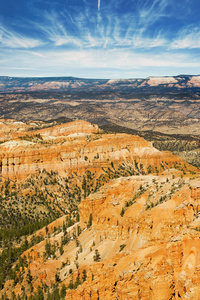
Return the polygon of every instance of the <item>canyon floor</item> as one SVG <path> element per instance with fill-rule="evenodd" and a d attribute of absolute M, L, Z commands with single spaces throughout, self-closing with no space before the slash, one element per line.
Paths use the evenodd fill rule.
<path fill-rule="evenodd" d="M 200 161 L 199 157 L 200 147 L 200 76 L 193 76 L 181 75 L 170 77 L 150 77 L 145 79 L 113 80 L 83 79 L 70 77 L 62 78 L 18 78 L 0 77 L 0 118 L 9 119 L 9 118 L 29 124 L 31 120 L 37 122 L 37 125 L 43 127 L 45 122 L 47 126 L 69 122 L 75 120 L 85 120 L 96 124 L 101 127 L 104 131 L 110 132 L 129 133 L 134 135 L 138 135 L 153 143 L 154 147 L 160 150 L 168 150 L 180 156 L 193 165 L 200 167 Z"/>
<path fill-rule="evenodd" d="M 55 121 L 50 122 L 36 121 L 23 122 L 10 119 L 1 119 L 0 128 L 0 171 L 1 175 L 0 190 L 0 295 L 2 300 L 9 299 L 81 299 L 150 299 L 155 300 L 200 299 L 200 170 L 169 151 L 161 151 L 153 147 L 152 143 L 137 135 L 106 132 L 97 126 L 86 121 L 76 121 L 60 124 Z"/>

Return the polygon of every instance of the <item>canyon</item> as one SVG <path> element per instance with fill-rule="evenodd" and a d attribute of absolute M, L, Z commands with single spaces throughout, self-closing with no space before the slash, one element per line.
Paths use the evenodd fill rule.
<path fill-rule="evenodd" d="M 82 119 L 100 125 L 98 126 L 113 124 L 140 131 L 149 131 L 165 133 L 199 136 L 200 128 L 200 113 L 199 109 L 200 95 L 200 76 L 178 75 L 180 76 L 162 77 L 149 77 L 145 79 L 130 79 L 108 80 L 76 78 L 71 77 L 39 78 L 30 78 L 0 77 L 0 118 L 13 119 L 20 121 L 38 120 L 50 122 L 53 119 L 66 118 L 70 120 Z"/>
<path fill-rule="evenodd" d="M 115 133 L 129 133 L 134 135 L 138 135 L 151 142 L 156 149 L 164 151 L 168 150 L 179 156 L 196 167 L 200 167 L 199 150 L 200 152 L 200 112 L 199 108 L 200 98 L 200 76 L 184 75 L 176 76 L 154 77 L 130 79 L 89 79 L 69 77 L 31 78 L 0 77 L 0 119 L 15 119 L 17 123 L 23 122 L 24 129 L 16 123 L 14 126 L 19 129 L 21 133 L 27 126 L 27 130 L 32 131 L 37 124 L 37 130 L 55 125 L 59 125 L 77 120 L 85 120 L 91 123 L 95 123 L 106 132 Z M 1 132 L 1 141 L 6 141 L 8 133 L 5 125 Z"/>
<path fill-rule="evenodd" d="M 152 143 L 139 136 L 123 133 L 106 133 L 97 126 L 86 121 L 78 120 L 58 125 L 53 121 L 48 124 L 41 121 L 18 122 L 14 120 L 1 119 L 0 128 L 0 161 L 2 180 L 0 202 L 8 209 L 1 220 L 1 233 L 1 250 L 0 261 L 3 268 L 0 273 L 1 299 L 41 299 L 99 299 L 157 299 L 162 300 L 199 299 L 200 289 L 200 244 L 200 170 L 168 151 L 160 151 L 153 147 Z M 11 215 L 10 223 L 17 213 L 12 209 L 14 202 L 18 206 L 25 223 L 29 223 L 28 214 L 36 213 L 34 218 L 46 220 L 43 214 L 48 215 L 48 211 L 58 213 L 53 219 L 36 230 L 29 229 L 29 234 L 20 236 L 17 241 L 16 237 L 7 238 L 13 227 L 6 222 Z M 13 259 L 13 263 L 3 259 L 7 252 Z M 21 212 L 26 206 L 26 216 Z M 35 204 L 36 195 L 40 201 Z M 16 257 L 14 251 L 19 251 Z"/>

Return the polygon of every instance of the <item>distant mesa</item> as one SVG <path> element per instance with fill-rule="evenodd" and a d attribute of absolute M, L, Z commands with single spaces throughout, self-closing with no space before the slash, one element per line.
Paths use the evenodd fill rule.
<path fill-rule="evenodd" d="M 179 75 L 177 76 L 149 77 L 145 79 L 140 78 L 130 79 L 92 79 L 69 77 L 62 77 L 28 78 L 12 77 L 0 76 L 0 93 L 10 93 L 33 92 L 50 92 L 79 91 L 114 91 L 112 90 L 118 91 L 123 90 L 125 87 L 130 89 L 139 90 L 143 90 L 147 87 L 152 89 L 156 88 L 171 89 L 179 90 L 180 89 L 187 89 L 200 88 L 200 76 L 196 75 Z"/>

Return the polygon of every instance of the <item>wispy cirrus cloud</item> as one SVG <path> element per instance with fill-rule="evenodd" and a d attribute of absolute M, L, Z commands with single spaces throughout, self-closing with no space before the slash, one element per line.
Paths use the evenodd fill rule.
<path fill-rule="evenodd" d="M 98 50 L 59 50 L 61 51 L 49 49 L 48 51 L 44 51 L 37 55 L 28 51 L 18 51 L 14 53 L 4 53 L 0 62 L 0 69 L 3 69 L 7 67 L 11 70 L 27 70 L 31 68 L 35 70 L 35 76 L 48 76 L 48 74 L 52 74 L 59 76 L 63 76 L 70 73 L 77 77 L 79 71 L 83 76 L 90 77 L 95 74 L 95 70 L 101 70 L 102 74 L 104 73 L 104 77 L 109 78 L 113 78 L 113 69 L 117 75 L 122 71 L 126 73 L 131 71 L 138 76 L 144 77 L 144 74 L 152 75 L 150 70 L 158 68 L 157 69 L 165 70 L 165 74 L 169 74 L 172 69 L 181 74 L 183 69 L 186 71 L 191 68 L 197 71 L 200 67 L 200 62 L 197 62 L 194 58 L 189 55 L 176 53 L 172 54 L 166 51 L 159 54 L 155 53 L 144 54 L 139 51 L 131 52 L 125 49 L 115 50 L 108 50 L 104 49 Z M 121 76 L 116 77 L 125 77 L 121 72 Z M 98 72 L 96 76 L 98 77 Z"/>
<path fill-rule="evenodd" d="M 137 26 L 136 30 L 138 35 L 141 37 L 144 35 L 151 36 L 153 32 L 153 34 L 152 38 L 155 38 L 157 29 L 156 30 L 152 29 L 158 21 L 171 17 L 170 16 L 169 11 L 168 13 L 166 9 L 170 6 L 171 0 L 155 0 L 151 1 L 147 0 L 143 2 L 138 1 L 138 12 L 137 16 L 138 16 L 137 22 Z M 159 31 L 161 30 L 160 28 Z"/>
<path fill-rule="evenodd" d="M 127 77 L 123 74 L 131 74 L 131 70 L 136 77 L 146 74 L 150 75 L 155 74 L 148 71 L 157 69 L 164 74 L 169 74 L 171 70 L 176 70 L 176 74 L 181 73 L 192 73 L 187 70 L 194 70 L 193 74 L 199 72 L 199 63 L 200 31 L 198 13 L 198 0 L 186 0 L 182 2 L 170 0 L 76 0 L 58 0 L 54 1 L 46 0 L 23 0 L 24 7 L 29 7 L 29 15 L 23 14 L 10 23 L 9 16 L 5 21 L 9 26 L 1 25 L 4 19 L 0 19 L 0 64 L 1 73 L 5 70 L 18 70 L 22 70 L 27 74 L 29 69 L 33 69 L 35 76 L 61 75 L 88 76 L 89 72 L 98 76 L 101 69 L 101 77 L 111 77 L 115 74 L 122 74 L 114 76 Z M 6 0 L 10 2 L 16 8 L 17 4 L 11 0 Z M 27 2 L 33 6 L 27 6 Z M 12 28 L 12 24 L 17 25 Z M 187 21 L 185 16 L 187 12 Z"/>
<path fill-rule="evenodd" d="M 65 22 L 61 19 L 63 19 L 63 15 L 61 12 L 60 14 L 53 12 L 49 13 L 46 12 L 44 16 L 44 23 L 36 24 L 37 23 L 33 24 L 46 35 L 47 39 L 48 39 L 56 45 L 54 46 L 60 46 L 68 44 L 71 44 L 75 46 L 81 46 L 81 39 L 73 36 L 70 32 L 68 32 Z"/>
<path fill-rule="evenodd" d="M 77 48 L 78 47 L 82 49 L 89 48 L 105 48 L 109 49 L 120 48 L 128 48 L 132 49 L 141 48 L 151 48 L 165 46 L 167 41 L 161 34 L 160 32 L 151 37 L 145 34 L 145 30 L 142 24 L 139 25 L 133 18 L 132 14 L 128 13 L 120 17 L 114 14 L 101 16 L 98 12 L 98 16 L 90 17 L 90 12 L 87 10 L 73 16 L 69 14 L 51 12 L 44 15 L 42 24 L 35 24 L 41 30 L 48 40 L 52 42 L 56 46 L 61 46 L 66 45 Z"/>
<path fill-rule="evenodd" d="M 191 27 L 192 26 L 187 27 L 182 30 L 181 31 L 177 38 L 171 43 L 170 48 L 173 49 L 189 49 L 200 48 L 200 27 L 196 27 L 192 28 Z"/>
<path fill-rule="evenodd" d="M 0 45 L 1 47 L 16 48 L 26 48 L 26 49 L 30 48 L 34 48 L 42 45 L 43 44 L 40 40 L 27 37 L 5 27 L 6 26 L 0 25 Z"/>

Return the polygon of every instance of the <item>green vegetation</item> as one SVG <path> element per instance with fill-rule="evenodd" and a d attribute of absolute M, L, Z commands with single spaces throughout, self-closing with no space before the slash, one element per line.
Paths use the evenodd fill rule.
<path fill-rule="evenodd" d="M 41 135 L 40 136 L 40 132 L 39 134 L 31 135 L 26 135 L 19 138 L 22 140 L 30 141 L 35 142 L 33 141 L 38 142 L 43 142 L 43 139 Z"/>
<path fill-rule="evenodd" d="M 29 177 L 24 183 L 20 185 L 7 181 L 1 185 L 0 190 L 0 242 L 2 246 L 6 243 L 12 240 L 19 242 L 21 236 L 28 235 L 45 226 L 54 220 L 63 215 L 70 212 L 78 221 L 78 204 L 80 203 L 81 195 L 81 190 L 74 182 L 74 177 L 68 178 L 67 180 L 62 178 L 55 172 L 48 173 L 48 172 L 44 170 L 39 172 L 34 176 Z"/>
<path fill-rule="evenodd" d="M 197 167 L 200 167 L 200 158 L 199 154 L 200 150 L 200 139 L 197 135 L 171 134 L 166 134 L 154 131 L 143 131 L 135 130 L 130 128 L 124 127 L 114 124 L 106 124 L 108 125 L 99 126 L 103 129 L 108 132 L 122 133 L 126 133 L 143 137 L 146 140 L 152 142 L 155 148 L 161 151 L 169 151 L 176 155 L 180 156 L 182 158 L 187 162 Z M 148 172 L 153 173 L 150 167 L 148 167 Z"/>
<path fill-rule="evenodd" d="M 65 298 L 66 294 L 67 287 L 63 284 L 61 289 L 59 291 L 59 288 L 57 286 L 53 288 L 49 289 L 48 287 L 44 286 L 40 286 L 38 287 L 36 292 L 32 293 L 31 296 L 27 297 L 25 294 L 25 292 L 23 292 L 21 296 L 16 296 L 14 292 L 12 294 L 12 300 L 45 300 L 43 299 L 50 300 L 61 300 Z M 1 298 L 1 300 L 9 300 L 9 299 L 5 293 Z"/>
<path fill-rule="evenodd" d="M 84 269 L 82 273 L 82 278 L 80 278 L 80 274 L 78 272 L 78 277 L 77 275 L 76 279 L 74 283 L 74 279 L 72 275 L 70 282 L 68 286 L 68 289 L 75 289 L 80 285 L 87 280 L 87 273 L 85 269 Z"/>
<path fill-rule="evenodd" d="M 122 244 L 121 246 L 120 244 L 120 248 L 119 252 L 121 252 L 126 246 L 126 244 Z"/>
<path fill-rule="evenodd" d="M 9 279 L 13 279 L 15 284 L 17 284 L 20 280 L 20 276 L 18 275 L 17 277 L 17 273 L 19 273 L 19 271 L 20 267 L 24 268 L 27 264 L 26 257 L 21 258 L 21 254 L 26 250 L 43 240 L 43 236 L 37 236 L 36 238 L 34 235 L 29 243 L 26 238 L 24 240 L 19 247 L 10 247 L 10 244 L 6 247 L 5 247 L 0 256 L 0 289 L 2 289 L 6 280 Z M 13 263 L 17 261 L 18 259 L 18 263 L 16 264 L 14 269 L 12 269 Z M 30 274 L 27 276 L 29 276 L 28 280 L 30 280 Z"/>
<path fill-rule="evenodd" d="M 87 274 L 85 269 L 84 268 L 82 276 L 82 280 L 83 282 L 87 280 Z"/>
<path fill-rule="evenodd" d="M 144 188 L 141 184 L 139 188 L 139 189 L 135 194 L 133 198 L 128 201 L 126 201 L 125 207 L 122 207 L 122 209 L 120 213 L 121 217 L 123 217 L 125 212 L 128 208 L 129 207 L 135 203 L 136 199 L 142 195 L 142 194 L 146 192 L 146 188 Z"/>
<path fill-rule="evenodd" d="M 121 216 L 122 218 L 123 216 L 125 212 L 125 211 L 124 207 L 123 207 L 120 214 Z"/>
<path fill-rule="evenodd" d="M 53 256 L 53 258 L 55 258 L 56 246 L 55 244 L 52 245 L 50 241 L 46 241 L 45 247 L 45 251 L 43 255 L 45 259 L 46 258 L 47 259 L 49 257 Z"/>
<path fill-rule="evenodd" d="M 154 207 L 165 202 L 171 198 L 175 193 L 177 191 L 184 185 L 184 181 L 180 179 L 178 183 L 173 182 L 171 189 L 168 194 L 164 194 L 164 196 L 160 196 L 159 200 L 155 202 L 152 197 L 154 196 L 152 195 L 154 194 L 150 193 L 146 202 L 146 210 L 152 209 Z M 158 185 L 157 188 L 157 192 L 159 189 L 159 193 L 163 194 L 162 193 L 162 187 L 158 188 Z M 168 180 L 166 180 L 166 185 L 168 182 Z"/>
<path fill-rule="evenodd" d="M 0 190 L 0 223 L 1 227 L 0 234 L 0 246 L 2 250 L 0 257 L 0 289 L 2 289 L 6 280 L 13 279 L 16 285 L 23 273 L 19 276 L 13 265 L 20 259 L 20 255 L 26 250 L 43 240 L 43 236 L 37 236 L 33 235 L 30 242 L 28 242 L 26 237 L 32 234 L 39 229 L 45 227 L 46 234 L 48 234 L 49 230 L 47 225 L 70 210 L 72 213 L 68 215 L 62 227 L 64 233 L 60 246 L 46 242 L 44 257 L 45 260 L 51 255 L 55 258 L 55 251 L 59 249 L 61 256 L 63 252 L 63 245 L 69 242 L 69 237 L 66 232 L 66 229 L 74 224 L 77 216 L 77 206 L 80 200 L 80 189 L 75 185 L 66 189 L 66 180 L 61 178 L 57 173 L 53 172 L 49 173 L 44 170 L 36 175 L 29 178 L 21 185 L 14 184 L 8 180 L 2 183 Z M 27 281 L 31 281 L 30 273 L 28 273 Z M 80 235 L 81 230 L 79 227 L 78 231 Z M 67 210 L 63 207 L 66 206 Z M 59 199 L 62 199 L 62 203 Z"/>
<path fill-rule="evenodd" d="M 5 247 L 0 256 L 0 289 L 2 289 L 6 280 L 10 279 L 14 279 L 14 285 L 21 282 L 23 278 L 24 270 L 27 266 L 27 260 L 25 256 L 23 257 L 20 256 L 24 251 L 43 240 L 43 236 L 37 236 L 33 235 L 29 243 L 26 238 L 24 240 L 19 247 L 10 247 L 9 245 Z M 67 227 L 71 226 L 74 222 L 69 215 L 62 226 L 64 235 L 61 240 L 61 244 L 59 246 L 58 242 L 52 243 L 48 240 L 46 240 L 45 249 L 43 256 L 44 261 L 50 257 L 56 258 L 56 253 L 59 248 L 61 256 L 63 245 L 67 244 L 70 240 L 70 236 L 66 232 Z M 33 279 L 29 268 L 26 277 L 26 282 L 31 285 Z M 55 281 L 59 283 L 60 281 L 59 276 L 60 275 L 56 274 Z M 69 259 L 66 260 L 66 265 L 69 265 Z M 61 229 L 54 228 L 57 232 Z M 14 262 L 15 264 L 14 269 L 13 266 Z"/>
<path fill-rule="evenodd" d="M 6 280 L 13 279 L 15 285 L 23 279 L 24 271 L 18 272 L 19 264 L 26 267 L 26 261 L 21 260 L 20 256 L 23 252 L 42 240 L 43 236 L 35 236 L 33 233 L 44 226 L 46 235 L 50 235 L 48 224 L 59 217 L 66 214 L 68 216 L 62 226 L 62 228 L 55 228 L 55 233 L 63 229 L 63 235 L 60 244 L 56 243 L 52 243 L 48 238 L 46 241 L 45 250 L 43 254 L 44 261 L 50 257 L 56 258 L 64 253 L 63 247 L 73 238 L 79 248 L 74 261 L 78 270 L 79 267 L 78 257 L 83 250 L 78 238 L 81 232 L 81 229 L 78 223 L 71 238 L 67 232 L 67 228 L 79 221 L 78 205 L 82 199 L 97 191 L 107 182 L 111 179 L 120 177 L 161 171 L 150 166 L 148 170 L 138 161 L 134 160 L 133 164 L 129 163 L 118 165 L 111 162 L 108 168 L 103 168 L 100 175 L 95 172 L 86 171 L 84 176 L 73 173 L 64 178 L 55 172 L 40 171 L 28 178 L 21 184 L 6 181 L 0 185 L 0 246 L 2 251 L 0 257 L 0 289 L 2 289 Z M 44 294 L 47 299 L 55 299 L 53 297 L 60 297 L 60 292 L 56 288 L 47 292 L 42 288 L 33 294 L 30 299 L 36 299 Z M 146 191 L 146 187 L 140 186 L 134 195 L 133 199 L 130 199 L 122 209 L 121 216 L 123 216 L 126 209 L 134 203 L 136 199 Z M 30 270 L 26 270 L 26 280 L 32 291 L 32 276 Z M 86 273 L 83 278 L 76 279 L 70 286 L 75 288 L 87 278 Z M 97 249 L 93 257 L 94 261 L 100 261 L 101 257 Z M 88 217 L 87 228 L 92 227 L 92 213 Z M 63 261 L 63 266 L 70 264 L 69 260 Z M 27 237 L 33 235 L 30 242 L 27 241 Z M 163 168 L 168 168 L 167 164 L 163 163 Z M 182 168 L 178 163 L 175 167 Z M 172 189 L 171 194 L 176 190 Z M 159 201 L 166 201 L 163 198 Z M 57 277 L 56 282 L 60 282 Z"/>
<path fill-rule="evenodd" d="M 95 262 L 99 262 L 101 259 L 100 253 L 99 253 L 98 249 L 95 249 L 95 255 L 94 253 L 93 259 Z"/>
<path fill-rule="evenodd" d="M 87 227 L 88 228 L 90 228 L 92 225 L 92 213 L 90 213 L 88 222 Z"/>

